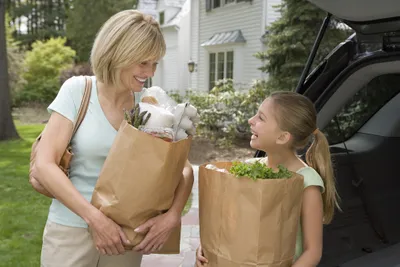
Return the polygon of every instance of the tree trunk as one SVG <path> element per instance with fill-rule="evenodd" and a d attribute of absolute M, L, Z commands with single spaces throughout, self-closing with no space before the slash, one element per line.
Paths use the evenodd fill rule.
<path fill-rule="evenodd" d="M 5 0 L 0 0 L 0 141 L 19 138 L 12 118 L 10 100 L 10 95 L 8 75 L 7 56 L 5 30 Z"/>

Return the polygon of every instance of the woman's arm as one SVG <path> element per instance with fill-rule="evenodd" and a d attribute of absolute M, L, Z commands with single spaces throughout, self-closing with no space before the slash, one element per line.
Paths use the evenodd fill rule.
<path fill-rule="evenodd" d="M 320 187 L 316 186 L 311 186 L 306 188 L 304 192 L 301 216 L 302 220 L 303 244 L 303 252 L 301 256 L 296 260 L 292 267 L 316 267 L 320 260 L 322 255 L 323 237 L 323 205 Z"/>
<path fill-rule="evenodd" d="M 96 244 L 99 250 L 108 254 L 119 254 L 125 252 L 121 242 L 121 238 L 127 239 L 118 225 L 108 218 L 92 205 L 82 196 L 63 172 L 58 165 L 72 135 L 73 125 L 71 121 L 58 113 L 53 112 L 40 141 L 40 148 L 37 152 L 35 164 L 36 166 L 33 175 L 44 188 L 57 199 L 72 211 L 84 219 L 96 234 Z"/>
<path fill-rule="evenodd" d="M 30 176 L 29 179 L 29 181 L 32 186 L 35 190 L 43 195 L 48 197 L 50 198 L 54 198 L 54 196 L 43 187 L 34 177 Z"/>
<path fill-rule="evenodd" d="M 181 214 L 188 199 L 192 189 L 194 179 L 193 174 L 193 169 L 189 161 L 187 161 L 183 170 L 182 178 L 176 190 L 173 204 L 167 213 L 160 215 L 149 220 L 134 230 L 137 232 L 141 232 L 143 233 L 148 232 L 142 242 L 133 248 L 137 251 L 144 254 L 148 254 L 160 250 L 174 228 L 179 225 L 181 218 Z"/>
<path fill-rule="evenodd" d="M 89 224 L 98 210 L 91 205 L 76 189 L 71 182 L 58 166 L 58 165 L 72 135 L 73 125 L 71 121 L 56 112 L 53 112 L 40 141 L 40 148 L 37 152 L 36 165 L 34 176 L 42 186 L 71 210 L 84 219 Z"/>

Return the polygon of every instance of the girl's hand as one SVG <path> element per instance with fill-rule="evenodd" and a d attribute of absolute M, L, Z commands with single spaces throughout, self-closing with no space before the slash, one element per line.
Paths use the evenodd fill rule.
<path fill-rule="evenodd" d="M 200 244 L 196 252 L 196 267 L 205 266 L 208 262 L 208 261 L 204 256 L 201 245 Z"/>
<path fill-rule="evenodd" d="M 103 214 L 104 213 L 99 212 L 96 219 L 90 225 L 92 233 L 93 240 L 97 250 L 104 255 L 118 255 L 126 253 L 123 244 L 129 245 L 129 241 L 119 225 L 118 225 L 112 220 Z"/>

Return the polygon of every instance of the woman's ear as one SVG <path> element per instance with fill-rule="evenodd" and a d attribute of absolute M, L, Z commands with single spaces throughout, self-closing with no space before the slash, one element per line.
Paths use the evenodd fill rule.
<path fill-rule="evenodd" d="M 276 140 L 276 144 L 283 145 L 287 144 L 291 139 L 291 134 L 288 132 L 281 132 L 281 133 L 277 139 Z"/>

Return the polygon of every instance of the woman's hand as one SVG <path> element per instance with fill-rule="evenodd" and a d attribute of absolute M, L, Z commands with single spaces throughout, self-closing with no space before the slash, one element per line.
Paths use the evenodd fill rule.
<path fill-rule="evenodd" d="M 130 243 L 124 232 L 122 231 L 121 227 L 112 220 L 99 211 L 94 217 L 91 224 L 89 225 L 92 231 L 93 240 L 97 250 L 104 255 L 117 255 L 124 254 L 125 252 L 124 244 L 129 245 Z"/>
<path fill-rule="evenodd" d="M 196 267 L 205 266 L 208 262 L 208 261 L 204 256 L 201 245 L 199 245 L 198 249 L 196 251 Z"/>
<path fill-rule="evenodd" d="M 172 231 L 175 227 L 179 226 L 181 219 L 181 215 L 172 211 L 168 211 L 149 220 L 140 226 L 135 229 L 135 232 L 140 233 L 147 233 L 145 237 L 142 242 L 135 246 L 134 249 L 136 251 L 143 254 L 148 254 L 156 252 L 160 250 L 168 239 Z"/>

